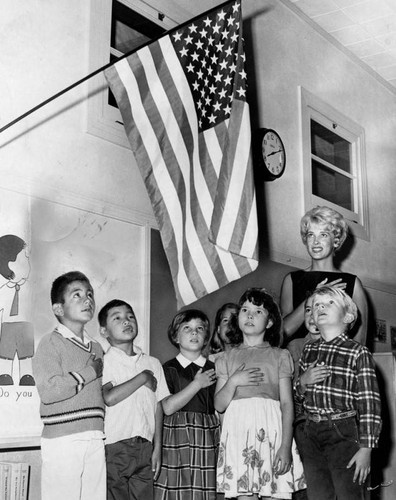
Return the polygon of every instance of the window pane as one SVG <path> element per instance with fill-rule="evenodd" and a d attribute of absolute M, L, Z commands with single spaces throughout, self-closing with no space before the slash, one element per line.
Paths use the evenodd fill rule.
<path fill-rule="evenodd" d="M 166 30 L 160 26 L 115 0 L 113 2 L 111 36 L 111 46 L 121 52 L 126 53 L 131 51 L 154 39 L 159 38 Z"/>
<path fill-rule="evenodd" d="M 351 211 L 354 211 L 353 204 L 353 198 L 352 181 L 343 175 L 332 170 L 322 165 L 319 162 L 312 160 L 312 188 L 313 194 Z"/>
<path fill-rule="evenodd" d="M 160 26 L 134 11 L 130 9 L 120 2 L 113 0 L 112 9 L 111 38 L 111 47 L 125 54 L 133 50 L 138 48 L 152 40 L 159 38 L 166 30 Z M 110 89 L 108 91 L 108 104 L 118 108 L 115 98 Z M 110 53 L 110 62 L 116 62 L 117 58 Z"/>
<path fill-rule="evenodd" d="M 350 161 L 351 144 L 343 138 L 311 119 L 311 146 L 313 154 L 339 168 L 349 173 L 351 172 L 351 159 Z"/>

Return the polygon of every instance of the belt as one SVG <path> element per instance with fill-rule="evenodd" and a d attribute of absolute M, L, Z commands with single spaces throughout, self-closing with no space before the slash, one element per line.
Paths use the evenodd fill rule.
<path fill-rule="evenodd" d="M 306 416 L 308 420 L 318 423 L 324 421 L 328 421 L 339 420 L 349 418 L 356 416 L 356 411 L 354 410 L 344 412 L 327 414 L 309 413 L 307 413 Z"/>
<path fill-rule="evenodd" d="M 131 438 L 130 438 L 126 441 L 129 441 L 131 443 L 141 443 L 150 442 L 147 439 L 140 436 L 136 436 Z"/>

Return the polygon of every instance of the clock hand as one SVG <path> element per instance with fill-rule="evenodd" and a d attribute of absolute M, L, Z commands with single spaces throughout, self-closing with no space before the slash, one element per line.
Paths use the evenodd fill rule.
<path fill-rule="evenodd" d="M 268 157 L 275 154 L 282 152 L 282 150 L 277 150 L 279 151 L 275 151 L 268 154 L 267 157 Z"/>

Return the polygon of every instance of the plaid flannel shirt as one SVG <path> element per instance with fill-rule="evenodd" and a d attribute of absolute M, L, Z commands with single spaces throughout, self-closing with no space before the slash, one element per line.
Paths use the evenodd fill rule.
<path fill-rule="evenodd" d="M 328 342 L 321 340 L 306 344 L 302 353 L 299 365 L 299 375 L 295 383 L 296 396 L 302 402 L 305 412 L 324 415 L 352 410 L 356 410 L 359 429 L 359 439 L 361 447 L 368 447 L 372 448 L 377 446 L 381 428 L 381 406 L 374 361 L 368 349 L 360 344 L 348 338 L 344 333 Z M 305 392 L 301 392 L 301 376 L 315 360 L 319 364 L 323 363 L 330 367 L 331 374 L 322 382 L 307 386 Z"/>

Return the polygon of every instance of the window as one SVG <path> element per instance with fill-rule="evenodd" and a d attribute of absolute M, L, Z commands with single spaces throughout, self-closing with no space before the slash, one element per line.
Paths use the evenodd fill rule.
<path fill-rule="evenodd" d="M 300 96 L 302 125 L 302 137 L 305 211 L 317 205 L 326 205 L 343 214 L 356 237 L 369 240 L 367 195 L 366 182 L 364 130 L 360 126 L 305 90 L 301 88 Z"/>
<path fill-rule="evenodd" d="M 141 0 L 91 0 L 90 58 L 90 72 L 100 68 L 124 54 L 143 45 L 149 41 L 158 38 L 161 34 L 175 26 L 185 19 L 177 18 L 183 15 L 188 18 L 181 8 L 175 16 L 174 2 L 169 0 L 165 6 L 167 10 L 165 13 L 160 0 L 145 1 Z M 92 134 L 129 148 L 129 143 L 126 136 L 121 117 L 114 98 L 109 90 L 103 72 L 88 81 L 89 90 L 88 103 L 87 131 Z"/>

